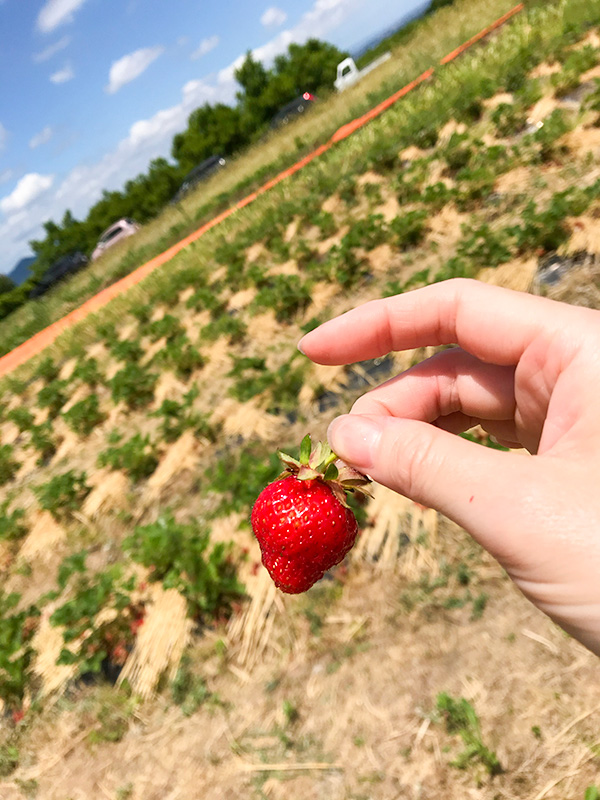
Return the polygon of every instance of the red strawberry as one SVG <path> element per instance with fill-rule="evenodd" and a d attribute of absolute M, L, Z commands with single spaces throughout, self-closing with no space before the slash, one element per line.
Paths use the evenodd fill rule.
<path fill-rule="evenodd" d="M 311 453 L 311 441 L 308 435 L 302 443 L 299 461 L 279 452 L 287 470 L 273 483 L 266 487 L 255 502 L 251 517 L 252 528 L 261 548 L 263 562 L 278 588 L 287 593 L 300 593 L 306 591 L 332 567 L 340 562 L 354 545 L 358 531 L 356 519 L 346 502 L 346 491 L 359 491 L 366 494 L 367 478 L 341 462 L 334 463 L 337 458 L 326 444 L 319 443 Z"/>

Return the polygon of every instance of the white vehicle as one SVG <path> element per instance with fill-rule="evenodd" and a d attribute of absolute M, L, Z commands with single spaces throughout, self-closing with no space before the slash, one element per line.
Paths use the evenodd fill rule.
<path fill-rule="evenodd" d="M 376 59 L 361 70 L 358 69 L 353 58 L 349 57 L 340 62 L 337 67 L 337 77 L 333 84 L 337 91 L 342 91 L 357 82 L 370 72 L 384 63 L 391 57 L 391 53 L 388 52 Z"/>
<path fill-rule="evenodd" d="M 127 218 L 122 218 L 107 229 L 100 237 L 91 257 L 92 261 L 96 260 L 99 257 L 109 248 L 119 241 L 136 233 L 141 227 L 131 219 Z"/>

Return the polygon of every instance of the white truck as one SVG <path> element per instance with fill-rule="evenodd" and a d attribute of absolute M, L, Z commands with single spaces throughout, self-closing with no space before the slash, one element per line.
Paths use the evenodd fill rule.
<path fill-rule="evenodd" d="M 355 83 L 388 60 L 392 55 L 388 52 L 371 62 L 361 70 L 358 69 L 353 58 L 349 57 L 340 62 L 337 67 L 337 76 L 334 85 L 337 91 L 342 91 Z"/>

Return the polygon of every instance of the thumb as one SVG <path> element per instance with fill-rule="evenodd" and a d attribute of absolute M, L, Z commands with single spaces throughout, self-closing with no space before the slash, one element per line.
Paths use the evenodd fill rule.
<path fill-rule="evenodd" d="M 500 553 L 502 534 L 512 513 L 511 508 L 520 507 L 519 499 L 531 483 L 531 459 L 515 454 L 484 447 L 421 421 L 383 416 L 365 416 L 350 414 L 335 419 L 329 427 L 328 438 L 333 451 L 342 459 L 368 475 L 374 480 L 424 505 L 438 510 L 467 530 L 498 557 L 508 553 Z"/>

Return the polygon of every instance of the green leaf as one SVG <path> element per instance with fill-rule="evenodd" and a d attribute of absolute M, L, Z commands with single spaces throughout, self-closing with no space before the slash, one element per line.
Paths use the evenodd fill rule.
<path fill-rule="evenodd" d="M 311 437 L 309 433 L 303 439 L 300 448 L 300 462 L 305 465 L 308 465 L 311 453 L 312 447 Z"/>

